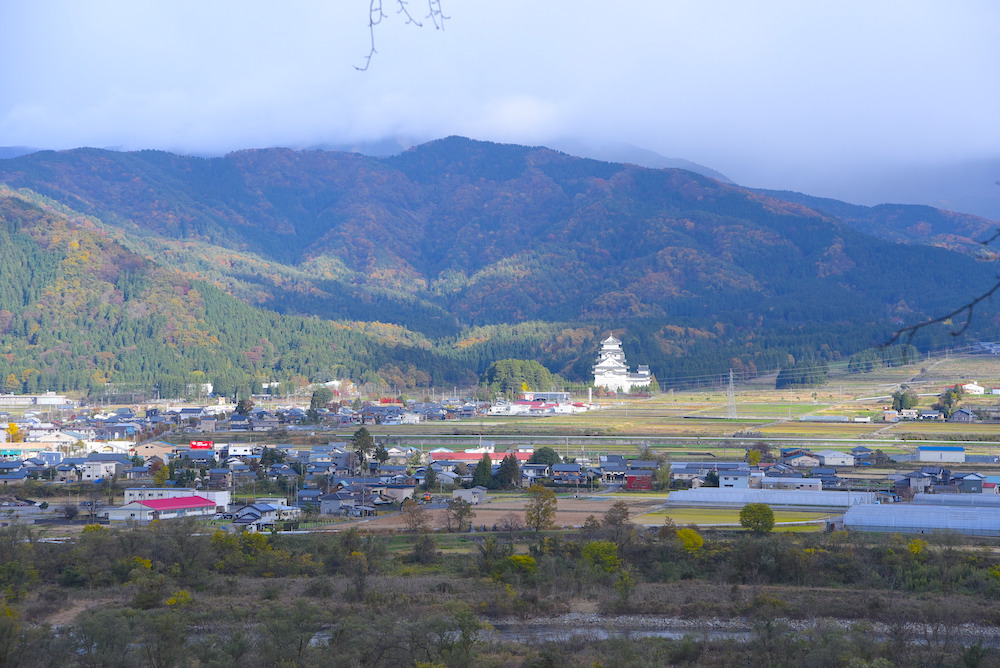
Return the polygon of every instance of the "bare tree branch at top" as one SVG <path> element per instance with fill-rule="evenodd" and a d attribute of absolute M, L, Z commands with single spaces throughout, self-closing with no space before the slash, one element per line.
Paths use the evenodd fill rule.
<path fill-rule="evenodd" d="M 944 315 L 895 331 L 884 345 L 891 345 L 905 338 L 906 343 L 911 342 L 915 334 L 920 330 L 931 325 L 945 323 L 958 316 L 965 314 L 965 321 L 959 328 L 951 332 L 951 336 L 958 336 L 964 333 L 971 324 L 975 308 L 982 302 L 992 297 L 1000 288 L 1000 275 L 997 280 L 987 291 L 963 305 Z M 988 239 L 980 243 L 987 247 L 1000 237 L 1000 230 L 998 230 Z"/>
<path fill-rule="evenodd" d="M 389 16 L 383 11 L 383 0 L 370 0 L 369 17 L 370 48 L 362 66 L 355 66 L 356 70 L 365 71 L 369 68 L 372 58 L 377 52 L 376 48 L 375 33 L 376 27 Z M 440 0 L 427 0 L 428 13 L 424 18 L 432 23 L 436 29 L 444 30 L 444 22 L 449 18 L 443 14 Z M 424 26 L 423 22 L 415 18 L 408 7 L 410 0 L 395 0 L 397 5 L 396 13 L 403 16 L 407 25 L 413 25 L 419 28 Z"/>

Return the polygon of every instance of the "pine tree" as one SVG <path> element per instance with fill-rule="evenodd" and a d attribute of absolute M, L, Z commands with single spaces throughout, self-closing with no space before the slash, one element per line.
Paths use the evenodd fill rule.
<path fill-rule="evenodd" d="M 491 459 L 488 454 L 484 453 L 473 474 L 473 478 L 472 482 L 473 486 L 478 486 L 489 487 L 492 480 L 492 464 Z"/>
<path fill-rule="evenodd" d="M 509 453 L 504 458 L 497 473 L 497 480 L 500 486 L 505 488 L 517 485 L 520 481 L 521 474 L 517 458 L 514 453 Z"/>

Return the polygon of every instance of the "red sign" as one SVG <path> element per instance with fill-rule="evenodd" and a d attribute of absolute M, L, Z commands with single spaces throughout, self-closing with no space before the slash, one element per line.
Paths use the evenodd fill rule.
<path fill-rule="evenodd" d="M 192 440 L 190 443 L 190 449 L 214 449 L 214 441 L 209 441 Z"/>

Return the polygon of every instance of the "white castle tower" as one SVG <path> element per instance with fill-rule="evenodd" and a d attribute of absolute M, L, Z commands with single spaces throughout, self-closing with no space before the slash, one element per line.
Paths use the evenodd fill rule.
<path fill-rule="evenodd" d="M 612 335 L 602 341 L 597 363 L 594 367 L 594 386 L 617 392 L 628 392 L 637 387 L 650 386 L 652 377 L 648 365 L 639 365 L 636 373 L 630 373 L 628 367 L 624 352 L 621 348 L 621 342 Z"/>

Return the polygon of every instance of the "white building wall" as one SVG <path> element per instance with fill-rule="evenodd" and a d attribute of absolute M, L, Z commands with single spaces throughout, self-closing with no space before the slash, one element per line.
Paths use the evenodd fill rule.
<path fill-rule="evenodd" d="M 918 449 L 918 461 L 925 462 L 937 462 L 960 463 L 964 463 L 966 458 L 964 449 L 955 451 L 949 450 L 923 449 Z"/>
<path fill-rule="evenodd" d="M 855 457 L 850 454 L 837 451 L 828 450 L 815 453 L 820 456 L 824 466 L 841 466 L 850 467 L 855 465 Z"/>

